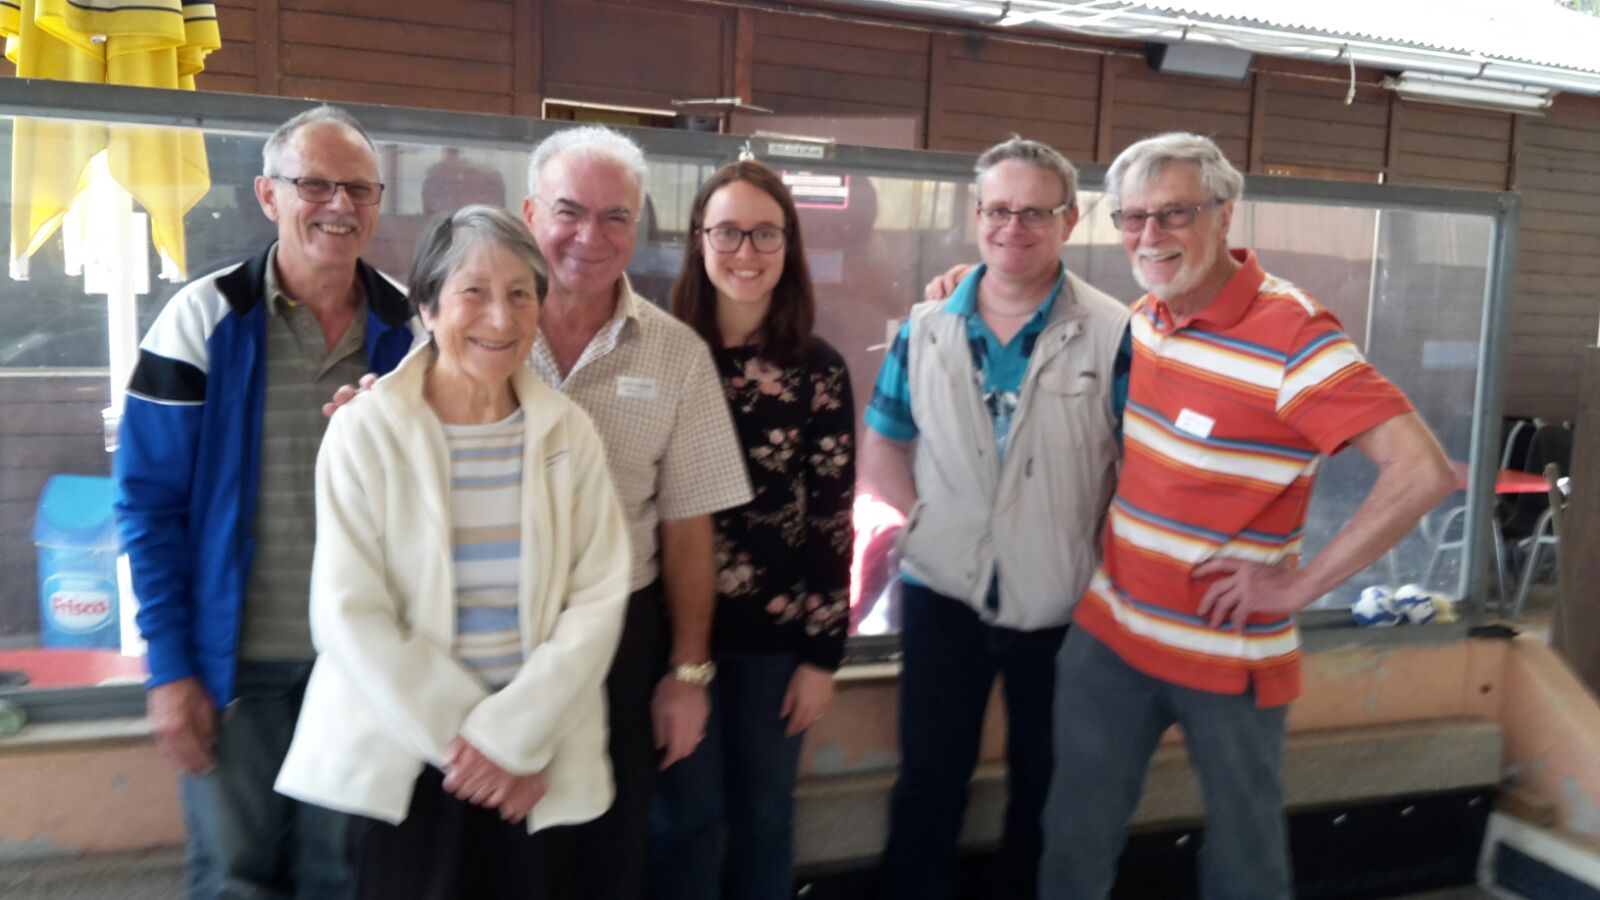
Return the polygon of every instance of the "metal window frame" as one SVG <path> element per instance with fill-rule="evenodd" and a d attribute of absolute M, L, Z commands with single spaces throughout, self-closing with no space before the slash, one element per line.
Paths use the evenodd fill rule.
<path fill-rule="evenodd" d="M 1485 539 L 1489 533 L 1502 406 L 1501 385 L 1509 337 L 1506 330 L 1519 224 L 1520 196 L 1512 192 L 1476 191 L 1256 175 L 1246 175 L 1246 199 L 1369 207 L 1374 209 L 1476 214 L 1492 217 L 1492 226 L 1479 349 L 1480 365 L 1474 389 L 1475 416 L 1471 437 L 1471 482 L 1467 495 L 1467 528 L 1480 537 L 1465 548 L 1466 600 L 1481 609 L 1489 582 Z M 262 135 L 319 101 L 263 96 L 177 91 L 14 78 L 0 80 L 0 115 L 201 128 L 214 132 Z M 357 104 L 339 104 L 357 116 L 374 140 L 470 147 L 528 147 L 567 124 L 526 118 Z M 971 180 L 975 155 L 937 151 L 911 151 L 823 143 L 815 156 L 792 158 L 818 171 L 847 170 L 850 174 Z M 0 696 L 24 707 L 33 722 L 44 722 L 143 714 L 143 687 L 131 686 L 20 690 Z M 771 152 L 794 140 L 620 127 L 652 157 L 693 158 L 712 164 L 734 160 L 747 147 L 763 160 L 791 159 Z M 846 660 L 853 663 L 893 658 L 899 651 L 897 635 L 851 637 Z M 1078 168 L 1082 188 L 1098 189 L 1103 185 L 1106 166 L 1086 163 Z M 1363 632 L 1349 636 L 1356 644 L 1377 640 Z"/>

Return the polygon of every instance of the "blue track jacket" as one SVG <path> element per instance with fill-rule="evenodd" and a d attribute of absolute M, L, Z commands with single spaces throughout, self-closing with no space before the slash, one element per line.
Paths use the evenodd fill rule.
<path fill-rule="evenodd" d="M 233 699 L 242 605 L 254 549 L 254 527 L 265 387 L 265 276 L 268 254 L 263 254 L 188 283 L 164 308 L 141 343 L 139 360 L 131 377 L 114 462 L 117 522 L 140 606 L 135 619 L 148 645 L 149 688 L 197 675 L 220 709 Z M 365 350 L 370 371 L 387 374 L 406 355 L 414 339 L 409 306 L 402 290 L 371 266 L 357 263 L 368 304 Z"/>

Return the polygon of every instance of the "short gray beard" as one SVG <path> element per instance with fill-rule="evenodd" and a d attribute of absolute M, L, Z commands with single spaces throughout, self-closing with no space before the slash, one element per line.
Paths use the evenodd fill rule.
<path fill-rule="evenodd" d="M 1143 274 L 1136 257 L 1131 267 L 1132 274 L 1140 288 L 1164 301 L 1170 301 L 1172 297 L 1183 294 L 1197 287 L 1216 262 L 1218 251 L 1217 245 L 1208 242 L 1204 257 L 1198 260 L 1186 255 L 1177 277 L 1166 284 L 1154 286 L 1149 284 Z"/>

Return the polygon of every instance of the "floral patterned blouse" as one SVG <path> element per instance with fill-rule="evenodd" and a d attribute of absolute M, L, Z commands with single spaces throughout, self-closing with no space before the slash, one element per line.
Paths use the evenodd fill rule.
<path fill-rule="evenodd" d="M 853 537 L 851 518 L 855 477 L 855 414 L 848 372 L 840 354 L 822 339 L 814 337 L 803 361 L 783 368 L 761 357 L 750 347 L 718 349 L 714 353 L 726 396 L 743 447 L 754 497 L 750 503 L 715 514 L 717 603 L 713 633 L 713 653 L 796 653 L 802 661 L 832 672 L 842 659 L 848 621 L 849 575 Z"/>

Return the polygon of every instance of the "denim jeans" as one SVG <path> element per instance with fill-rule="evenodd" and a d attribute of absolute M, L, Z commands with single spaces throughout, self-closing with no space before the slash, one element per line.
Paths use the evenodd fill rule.
<path fill-rule="evenodd" d="M 239 662 L 235 701 L 219 714 L 214 769 L 207 774 L 182 776 L 180 790 L 188 836 L 187 866 L 191 900 L 249 900 L 292 897 L 307 900 L 343 900 L 351 895 L 352 883 L 347 858 L 347 816 L 274 793 L 273 786 L 292 737 L 311 668 L 311 663 Z"/>
<path fill-rule="evenodd" d="M 652 900 L 789 900 L 793 897 L 792 840 L 795 777 L 803 737 L 786 735 L 787 721 L 780 717 L 783 698 L 799 662 L 794 655 L 718 655 L 706 736 L 695 752 L 659 776 L 652 818 L 651 868 Z"/>
<path fill-rule="evenodd" d="M 976 766 L 985 712 L 996 676 L 1002 676 L 1007 718 L 1008 798 L 997 879 L 985 886 L 994 897 L 1018 900 L 1033 899 L 1041 843 L 1040 818 L 1051 770 L 1051 720 L 1054 689 L 1054 660 L 1067 628 L 1021 631 L 984 624 L 967 604 L 904 581 L 901 641 L 903 656 L 899 701 L 901 764 L 891 797 L 888 843 L 884 863 L 888 897 L 900 900 L 952 897 L 954 881 L 954 862 L 971 779 Z"/>
<path fill-rule="evenodd" d="M 1056 715 L 1056 774 L 1051 784 L 1045 817 L 1045 843 L 1040 885 L 1041 896 L 1057 900 L 1102 900 L 1110 893 L 1129 820 L 1140 798 L 1151 758 L 1164 731 L 1175 722 L 1182 726 L 1191 762 L 1199 778 L 1206 815 L 1206 836 L 1199 856 L 1201 896 L 1207 900 L 1278 900 L 1291 897 L 1292 881 L 1284 830 L 1281 773 L 1287 707 L 1258 708 L 1251 693 L 1224 695 L 1184 688 L 1141 673 L 1089 633 L 1076 628 L 1060 652 Z"/>

